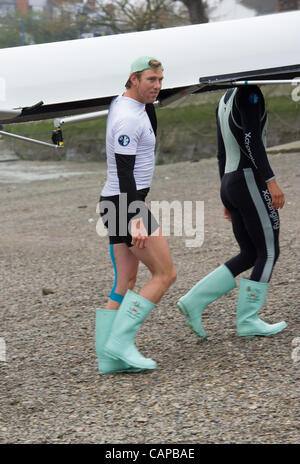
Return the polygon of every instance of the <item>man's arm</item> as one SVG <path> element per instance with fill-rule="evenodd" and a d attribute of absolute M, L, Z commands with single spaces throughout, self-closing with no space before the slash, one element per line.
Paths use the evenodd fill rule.
<path fill-rule="evenodd" d="M 284 195 L 276 181 L 275 176 L 269 163 L 266 151 L 261 136 L 261 120 L 265 111 L 264 98 L 259 88 L 250 86 L 241 88 L 237 94 L 237 98 L 236 102 L 240 112 L 244 135 L 244 152 L 251 160 L 254 167 L 262 176 L 267 184 L 272 200 L 272 204 L 273 208 L 278 209 L 283 207 L 285 202 Z"/>
<path fill-rule="evenodd" d="M 219 106 L 218 104 L 216 111 L 216 115 L 217 137 L 217 155 L 219 170 L 220 180 L 223 176 L 225 171 L 226 157 L 226 153 L 224 141 L 222 135 L 219 118 L 218 115 Z M 229 212 L 225 206 L 224 205 L 223 213 L 225 218 L 229 221 L 231 221 L 231 216 Z"/>
<path fill-rule="evenodd" d="M 266 182 L 275 177 L 268 160 L 266 151 L 263 142 L 261 132 L 262 132 L 261 121 L 265 111 L 264 98 L 259 88 L 255 86 L 246 86 L 239 89 L 236 96 L 236 104 L 239 110 L 241 117 L 241 122 L 243 130 L 243 146 L 241 147 L 243 152 L 251 161 L 253 165 L 253 168 L 259 172 Z"/>
<path fill-rule="evenodd" d="M 115 157 L 116 161 L 118 177 L 119 181 L 120 193 L 127 193 L 127 207 L 131 203 L 137 199 L 137 193 L 136 184 L 134 176 L 134 170 L 136 155 L 127 155 L 115 153 Z"/>
<path fill-rule="evenodd" d="M 132 244 L 140 248 L 145 248 L 147 233 L 142 220 L 142 212 L 141 208 L 138 212 L 128 213 L 128 209 L 131 203 L 137 200 L 137 194 L 136 183 L 134 177 L 134 168 L 136 155 L 124 155 L 115 153 L 120 190 L 121 194 L 127 194 L 126 203 L 126 211 L 128 215 L 128 218 L 131 222 L 131 226 Z"/>
<path fill-rule="evenodd" d="M 221 180 L 224 174 L 226 161 L 226 154 L 225 147 L 221 131 L 219 118 L 218 116 L 218 112 L 219 106 L 218 104 L 216 111 L 216 115 L 217 135 L 217 155 L 219 170 Z"/>
<path fill-rule="evenodd" d="M 137 148 L 139 137 L 139 123 L 138 119 L 129 114 L 115 121 L 113 128 L 114 146 L 115 158 L 120 191 L 121 194 L 127 194 L 127 206 L 137 199 L 135 178 L 134 177 L 134 169 L 135 165 Z"/>

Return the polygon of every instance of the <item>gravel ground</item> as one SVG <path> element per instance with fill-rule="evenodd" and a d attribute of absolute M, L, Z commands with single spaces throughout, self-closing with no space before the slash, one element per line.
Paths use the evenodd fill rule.
<path fill-rule="evenodd" d="M 94 326 L 95 308 L 104 306 L 113 281 L 113 271 L 109 256 L 107 239 L 99 237 L 95 231 L 97 217 L 95 207 L 105 176 L 105 166 L 101 164 L 19 162 L 5 166 L 17 171 L 23 168 L 28 174 L 15 179 L 2 176 L 0 212 L 1 255 L 0 336 L 6 342 L 6 362 L 0 360 L 0 443 L 7 443 L 245 443 L 295 443 L 299 442 L 298 399 L 297 384 L 300 362 L 296 344 L 300 337 L 298 311 L 300 297 L 298 200 L 300 192 L 300 172 L 299 153 L 271 156 L 272 166 L 286 195 L 287 203 L 281 214 L 281 254 L 273 275 L 263 316 L 269 323 L 286 319 L 288 327 L 282 334 L 268 338 L 239 338 L 235 331 L 236 289 L 211 305 L 204 313 L 204 326 L 209 337 L 203 342 L 188 329 L 175 303 L 193 284 L 238 251 L 229 224 L 223 217 L 219 196 L 219 183 L 216 163 L 213 159 L 157 167 L 149 200 L 203 200 L 205 209 L 204 242 L 201 247 L 185 247 L 185 237 L 170 236 L 169 242 L 179 278 L 146 321 L 137 337 L 137 344 L 145 356 L 150 356 L 158 362 L 158 369 L 149 373 L 98 375 L 94 346 Z M 52 171 L 60 175 L 29 182 L 28 173 Z M 137 290 L 148 280 L 149 273 L 141 264 Z"/>

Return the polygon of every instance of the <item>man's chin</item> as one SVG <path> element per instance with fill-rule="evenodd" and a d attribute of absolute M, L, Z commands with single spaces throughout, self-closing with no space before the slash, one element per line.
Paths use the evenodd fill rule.
<path fill-rule="evenodd" d="M 158 96 L 152 96 L 154 97 L 149 97 L 149 99 L 147 101 L 148 104 L 153 103 L 156 101 Z"/>

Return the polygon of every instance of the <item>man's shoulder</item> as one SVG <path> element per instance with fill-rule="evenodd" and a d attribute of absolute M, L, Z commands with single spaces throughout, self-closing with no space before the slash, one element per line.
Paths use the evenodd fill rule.
<path fill-rule="evenodd" d="M 127 111 L 139 113 L 144 107 L 133 99 L 129 97 L 126 97 L 122 95 L 119 95 L 112 100 L 111 106 L 114 108 L 122 109 L 123 108 L 127 110 Z"/>
<path fill-rule="evenodd" d="M 239 87 L 236 93 L 236 101 L 241 103 L 244 105 L 249 105 L 254 106 L 264 101 L 264 98 L 262 93 L 259 87 L 255 85 L 244 85 Z"/>
<path fill-rule="evenodd" d="M 135 110 L 135 108 L 128 99 L 118 99 L 118 96 L 110 107 L 110 118 L 113 123 L 113 125 L 124 124 L 136 127 L 140 126 L 141 122 L 141 112 Z"/>

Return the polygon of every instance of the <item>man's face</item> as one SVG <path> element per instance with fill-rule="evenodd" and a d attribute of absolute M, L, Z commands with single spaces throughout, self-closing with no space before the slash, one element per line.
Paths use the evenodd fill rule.
<path fill-rule="evenodd" d="M 133 75 L 132 80 L 136 93 L 136 96 L 139 102 L 146 104 L 147 103 L 153 103 L 157 98 L 160 90 L 162 86 L 163 74 L 163 70 L 159 69 L 148 69 L 142 72 L 139 80 L 136 75 Z"/>

